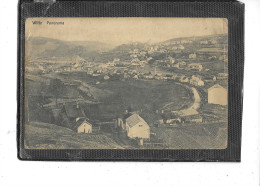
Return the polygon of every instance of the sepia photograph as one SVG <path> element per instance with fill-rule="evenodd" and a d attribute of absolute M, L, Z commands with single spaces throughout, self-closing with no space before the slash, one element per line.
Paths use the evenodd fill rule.
<path fill-rule="evenodd" d="M 223 149 L 227 148 L 228 132 L 228 19 L 222 18 L 140 18 L 27 18 L 25 25 L 25 106 L 24 143 L 25 149 L 190 149 Z"/>
<path fill-rule="evenodd" d="M 3 0 L 0 7 L 0 47 L 1 51 L 0 132 L 0 186 L 24 185 L 29 186 L 75 185 L 128 186 L 140 185 L 157 186 L 197 186 L 257 186 L 260 182 L 260 139 L 260 75 L 259 50 L 256 45 L 260 42 L 260 11 L 260 0 L 192 1 L 107 1 L 29 0 L 9 1 Z"/>

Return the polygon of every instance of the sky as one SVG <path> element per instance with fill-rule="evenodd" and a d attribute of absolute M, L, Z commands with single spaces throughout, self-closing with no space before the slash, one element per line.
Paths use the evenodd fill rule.
<path fill-rule="evenodd" d="M 143 42 L 141 43 L 149 42 L 151 43 L 160 42 L 171 39 L 181 37 L 188 37 L 221 34 L 226 34 L 228 31 L 228 20 L 223 18 L 27 18 L 25 27 L 26 31 L 25 35 L 27 39 L 30 37 L 44 37 L 61 40 L 70 41 L 96 41 L 114 44 L 121 44 L 133 42 Z M 61 25 L 47 24 L 48 20 L 50 22 L 65 22 Z M 33 21 L 42 21 L 41 25 L 37 24 L 33 24 Z"/>

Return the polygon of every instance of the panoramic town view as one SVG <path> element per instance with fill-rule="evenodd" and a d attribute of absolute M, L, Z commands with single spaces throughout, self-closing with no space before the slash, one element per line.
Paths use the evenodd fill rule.
<path fill-rule="evenodd" d="M 117 20 L 111 24 L 113 29 L 117 28 L 122 31 L 107 32 L 96 29 L 96 34 L 92 33 L 93 38 L 67 39 L 42 31 L 41 34 L 34 34 L 40 29 L 41 25 L 35 26 L 30 19 L 27 25 L 25 76 L 25 148 L 32 149 L 221 149 L 226 148 L 227 142 L 228 116 L 228 36 L 227 29 L 223 28 L 219 32 L 209 24 L 215 25 L 214 19 L 210 20 L 207 26 L 202 19 L 196 23 L 198 28 L 186 34 L 183 27 L 183 33 L 174 28 L 176 35 L 166 34 L 165 38 L 156 35 L 156 29 L 152 33 L 145 31 L 131 34 L 126 38 L 122 27 L 128 27 Z M 66 32 L 64 26 L 70 24 L 73 28 L 72 20 L 66 22 L 65 19 L 64 24 L 44 26 L 45 30 L 50 30 L 57 34 L 61 33 L 67 37 L 77 31 Z M 132 27 L 143 25 L 143 29 L 156 23 L 146 23 L 144 19 L 142 24 L 137 23 Z M 110 42 L 102 37 L 106 32 L 114 41 L 118 37 L 117 42 Z M 188 28 L 191 23 L 184 18 L 183 23 Z M 225 24 L 225 20 L 220 19 L 219 25 Z M 91 24 L 84 23 L 86 28 L 90 28 Z M 142 34 L 146 40 L 136 34 Z M 177 26 L 183 22 L 173 23 Z M 204 33 L 205 27 L 210 31 Z M 160 26 L 164 29 L 163 20 Z M 165 33 L 166 32 L 169 26 L 165 26 Z M 62 31 L 56 31 L 62 27 Z M 157 37 L 161 39 L 152 40 Z"/>

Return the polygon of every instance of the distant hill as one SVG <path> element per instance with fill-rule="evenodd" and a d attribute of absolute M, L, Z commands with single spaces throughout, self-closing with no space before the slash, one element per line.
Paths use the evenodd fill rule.
<path fill-rule="evenodd" d="M 131 49 L 131 50 L 136 49 L 141 49 L 147 44 L 136 42 L 135 43 L 123 44 L 118 46 L 113 49 L 113 51 L 127 51 Z"/>
<path fill-rule="evenodd" d="M 108 44 L 94 41 L 64 41 L 47 38 L 39 37 L 34 37 L 27 40 L 26 47 L 26 51 L 29 57 L 32 59 L 38 58 L 65 57 L 79 56 L 83 58 L 92 56 L 95 56 L 98 52 L 102 52 L 110 50 L 114 47 L 113 46 Z"/>
<path fill-rule="evenodd" d="M 217 34 L 213 35 L 199 36 L 191 37 L 187 37 L 175 38 L 167 40 L 163 42 L 160 43 L 170 43 L 175 41 L 184 40 L 184 39 L 187 40 L 199 40 L 214 39 L 220 39 L 218 40 L 224 39 L 228 39 L 228 34 Z"/>
<path fill-rule="evenodd" d="M 175 41 L 186 40 L 196 40 L 191 44 L 187 44 L 191 46 L 189 47 L 197 48 L 200 41 L 205 40 L 217 40 L 219 44 L 223 44 L 227 45 L 228 39 L 228 34 L 220 34 L 218 35 L 200 36 L 194 37 L 176 38 L 157 43 L 152 44 L 135 42 L 132 43 L 122 44 L 118 46 L 114 46 L 110 44 L 105 43 L 96 41 L 64 41 L 47 38 L 39 37 L 32 37 L 27 40 L 26 47 L 26 52 L 30 59 L 49 58 L 66 59 L 71 58 L 74 56 L 78 56 L 84 59 L 96 62 L 102 62 L 115 59 L 113 58 L 119 58 L 122 60 L 128 60 L 130 56 L 125 54 L 130 50 L 137 49 L 142 49 L 147 46 L 152 45 L 150 46 L 164 44 L 174 45 Z"/>

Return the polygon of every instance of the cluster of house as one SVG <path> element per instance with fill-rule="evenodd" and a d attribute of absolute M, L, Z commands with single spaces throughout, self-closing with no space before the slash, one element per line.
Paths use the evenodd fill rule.
<path fill-rule="evenodd" d="M 163 113 L 162 117 L 164 118 L 162 119 L 157 121 L 157 124 L 161 124 L 174 125 L 183 123 L 187 124 L 188 123 L 201 123 L 205 122 L 204 117 L 198 113 L 189 115 L 183 115 L 178 112 L 179 111 L 175 111 L 173 112 Z M 227 89 L 218 84 L 216 84 L 207 89 L 208 95 L 208 104 L 211 104 L 225 106 L 228 104 L 228 94 Z"/>
<path fill-rule="evenodd" d="M 185 75 L 181 75 L 178 80 L 183 83 L 188 83 L 194 86 L 196 86 L 200 87 L 204 86 L 206 82 L 216 82 L 218 80 L 226 80 L 228 77 L 227 73 L 220 73 L 216 76 L 212 75 L 205 76 L 199 75 L 193 75 L 189 77 L 190 76 Z"/>
<path fill-rule="evenodd" d="M 190 44 L 193 42 L 190 40 L 181 40 L 177 41 L 173 41 L 169 43 L 165 43 L 157 44 L 150 46 L 145 46 L 144 48 L 140 49 L 136 48 L 131 50 L 130 48 L 129 53 L 131 56 L 132 57 L 143 57 L 147 54 L 162 53 L 166 53 L 170 51 L 181 51 L 185 49 L 184 43 L 185 44 Z"/>
<path fill-rule="evenodd" d="M 78 133 L 93 133 L 97 132 L 101 129 L 93 124 L 93 121 L 89 120 L 86 116 L 83 110 L 79 104 L 74 102 L 67 102 L 69 103 L 64 103 L 62 107 L 58 109 L 57 108 L 51 109 L 56 123 L 59 125 L 69 128 L 74 131 Z M 144 119 L 138 114 L 133 112 L 129 112 L 123 116 L 118 118 L 115 124 L 116 128 L 126 132 L 128 139 L 137 139 L 140 145 L 143 145 L 144 140 L 149 140 L 151 131 L 150 132 L 150 127 Z M 216 84 L 209 88 L 208 89 L 208 104 L 215 104 L 224 106 L 228 104 L 228 94 L 227 89 L 218 84 Z M 199 123 L 203 122 L 202 116 L 198 114 L 192 115 L 180 118 L 181 117 L 169 118 L 162 122 L 168 124 L 173 123 L 177 123 L 188 122 Z"/>
<path fill-rule="evenodd" d="M 69 102 L 71 103 L 64 103 L 62 107 L 62 108 L 57 109 L 57 108 L 52 109 L 52 112 L 54 117 L 55 123 L 64 127 L 69 128 L 74 131 L 78 133 L 92 133 L 94 129 L 94 131 L 98 131 L 100 129 L 98 128 L 93 126 L 92 122 L 87 118 L 84 112 L 80 106 L 79 103 Z"/>
<path fill-rule="evenodd" d="M 69 103 L 64 103 L 62 107 L 63 108 L 58 109 L 56 108 L 52 109 L 52 111 L 55 121 L 57 124 L 70 129 L 78 133 L 95 133 L 99 131 L 100 127 L 94 125 L 93 123 L 94 122 L 89 120 L 86 116 L 84 112 L 78 103 L 71 102 Z M 127 113 L 122 117 L 117 119 L 117 122 L 115 123 L 115 127 L 122 130 L 126 132 L 127 136 L 131 139 L 138 139 L 141 145 L 142 145 L 144 139 L 149 140 L 150 138 L 150 127 L 143 118 L 136 113 Z"/>

